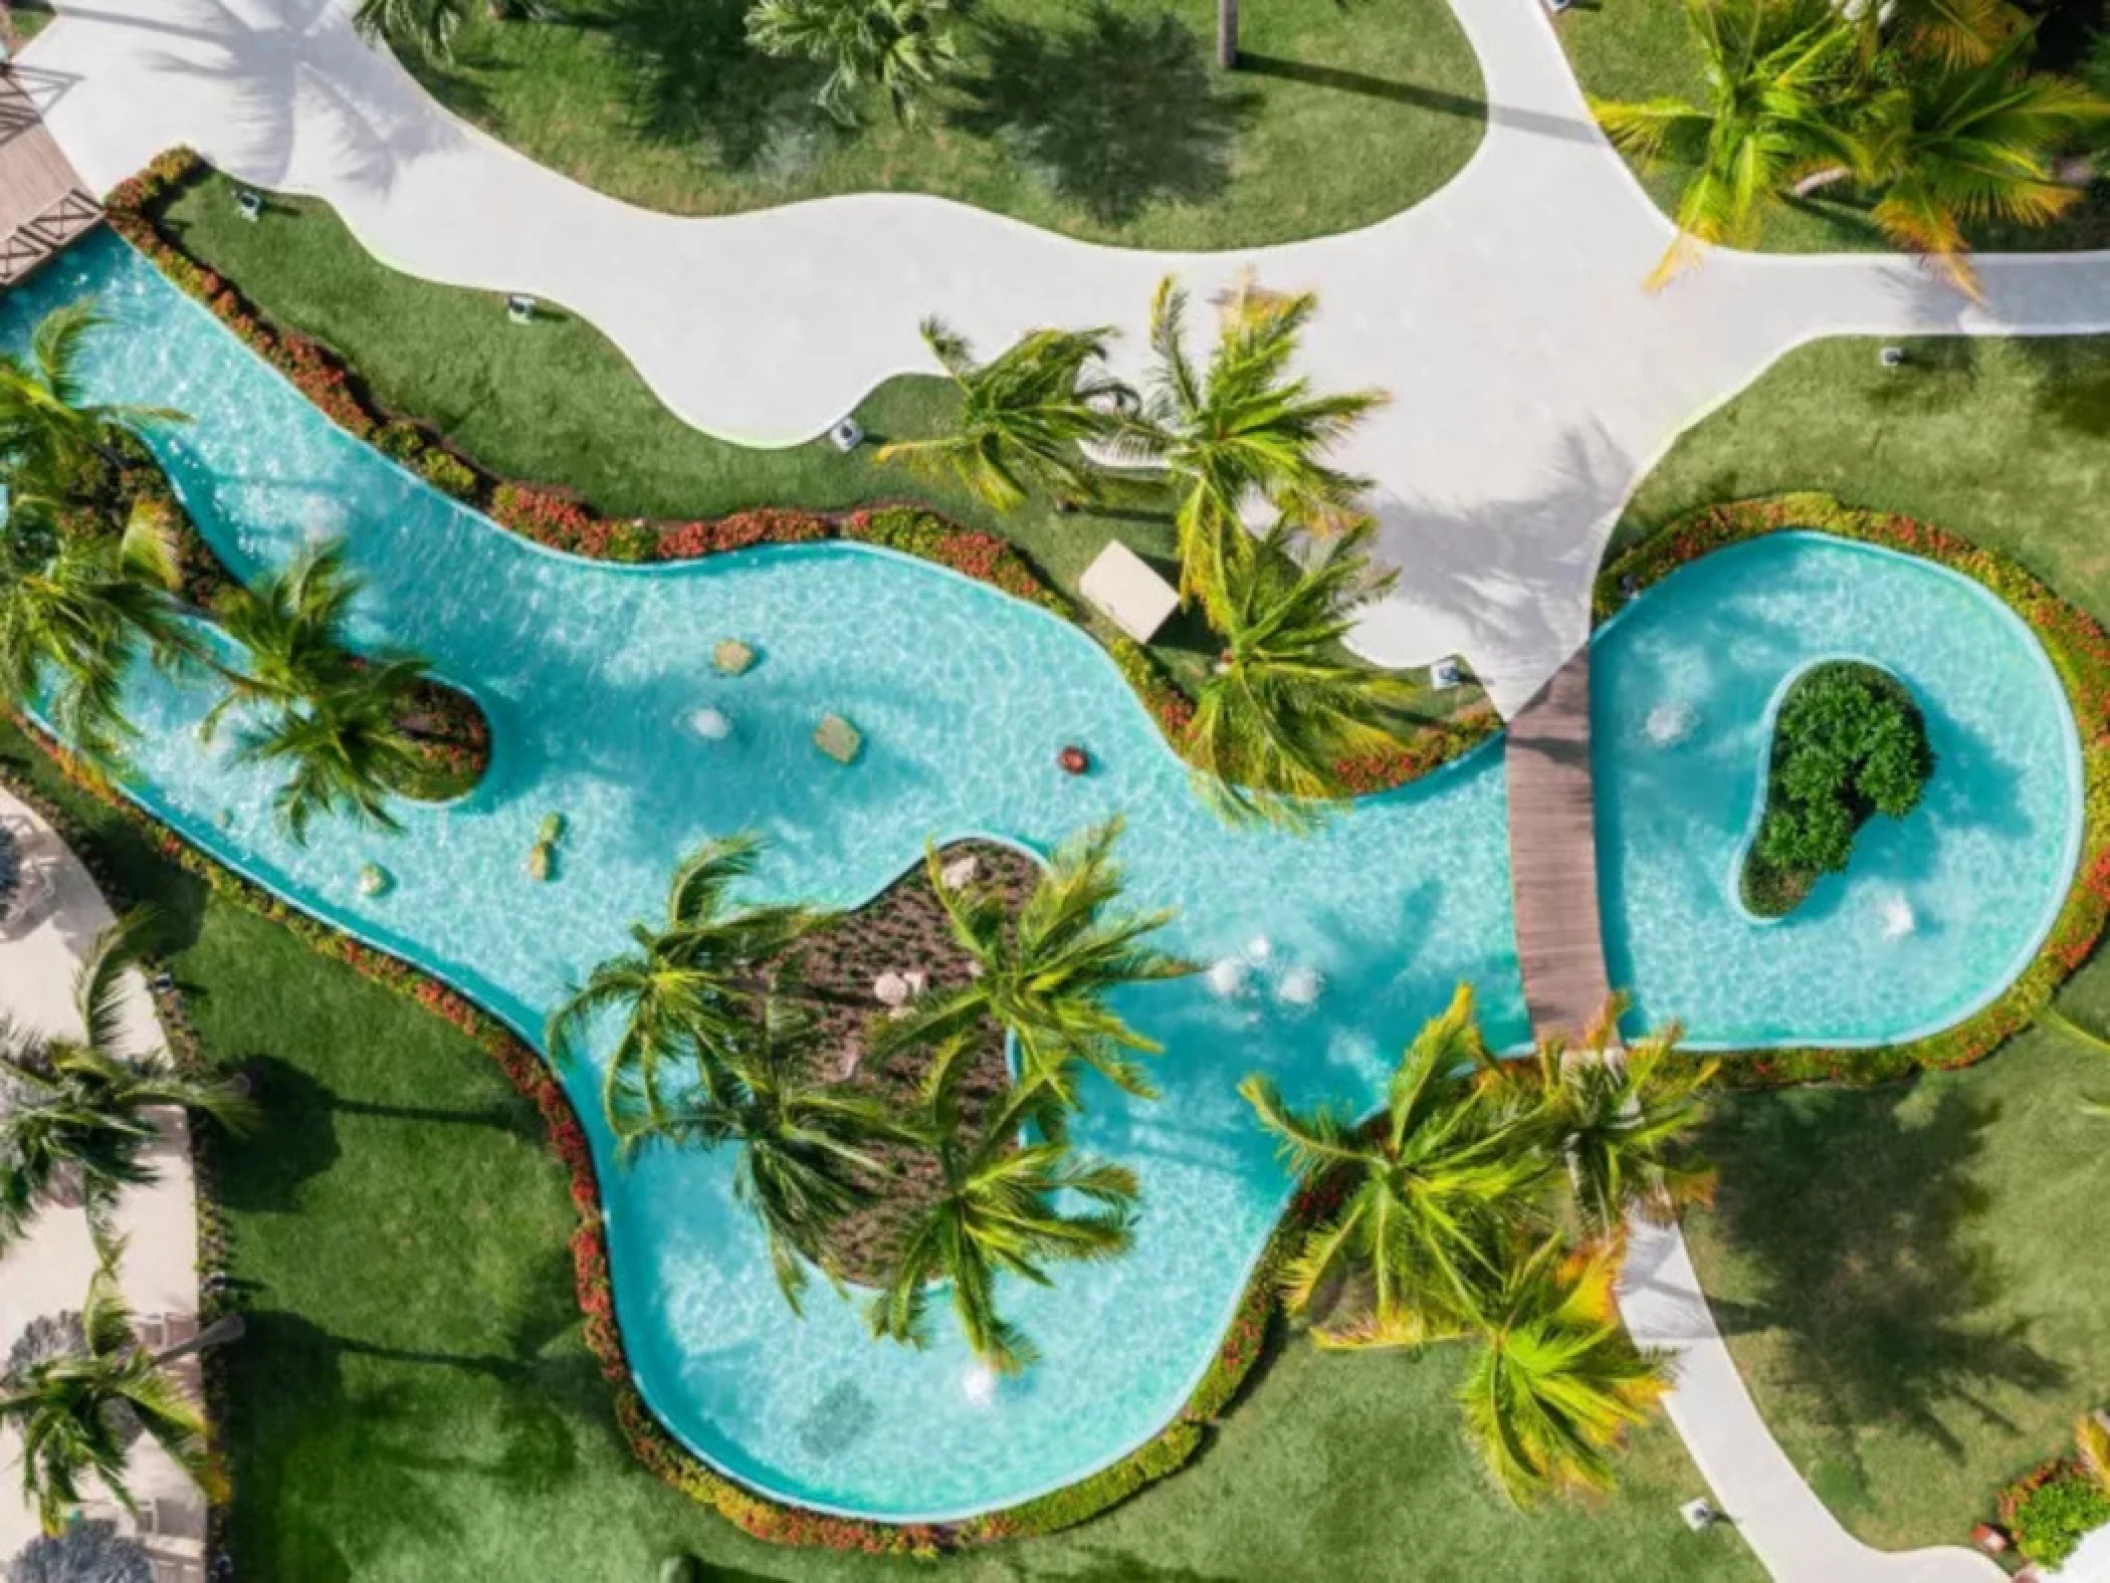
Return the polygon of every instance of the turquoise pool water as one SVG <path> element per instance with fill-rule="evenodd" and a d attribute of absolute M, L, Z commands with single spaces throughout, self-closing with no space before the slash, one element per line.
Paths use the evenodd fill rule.
<path fill-rule="evenodd" d="M 605 1179 L 620 1314 L 643 1391 L 700 1453 L 763 1488 L 811 1503 L 881 1516 L 946 1518 L 1014 1501 L 1108 1462 L 1165 1422 L 1206 1363 L 1286 1185 L 1232 1088 L 1246 1070 L 1270 1069 L 1294 1099 L 1373 1100 L 1390 1055 L 1461 977 L 1476 983 L 1493 1038 L 1525 1037 L 1512 937 L 1500 754 L 1486 751 L 1417 787 L 1363 802 L 1310 839 L 1227 830 L 1205 811 L 1124 684 L 1088 638 L 1039 612 L 925 565 L 847 546 L 777 548 L 680 569 L 622 570 L 542 554 L 419 484 L 335 429 L 119 242 L 86 242 L 0 305 L 0 339 L 19 345 L 38 312 L 95 290 L 118 324 L 93 342 L 85 376 L 97 397 L 175 405 L 197 420 L 164 444 L 167 464 L 206 533 L 238 569 L 279 562 L 310 534 L 346 534 L 368 587 L 360 635 L 416 647 L 486 703 L 498 746 L 489 780 L 459 806 L 409 810 L 399 838 L 327 827 L 302 851 L 269 821 L 269 783 L 194 742 L 202 694 L 142 674 L 129 701 L 144 728 L 132 793 L 188 836 L 313 911 L 429 964 L 533 1035 L 565 986 L 659 905 L 676 857 L 705 837 L 753 827 L 772 838 L 756 892 L 850 905 L 885 885 L 931 839 L 986 833 L 1044 849 L 1086 823 L 1122 812 L 1131 897 L 1181 909 L 1168 943 L 1227 972 L 1135 994 L 1123 1010 L 1167 1045 L 1154 1106 L 1095 1091 L 1080 1139 L 1137 1167 L 1147 1199 L 1135 1256 L 1005 1298 L 1047 1355 L 1029 1377 L 992 1388 L 946 1328 L 924 1354 L 868 1341 L 853 1309 L 821 1295 L 791 1322 L 719 1159 L 663 1155 Z M 2043 931 L 2063 886 L 2079 818 L 2074 731 L 2028 637 L 1982 594 L 1923 566 L 1808 540 L 1775 540 L 1678 576 L 1609 632 L 1597 671 L 1608 926 L 1616 961 L 1650 1015 L 1678 1013 L 1703 1040 L 1864 1039 L 1945 1021 L 1997 987 Z M 1874 641 L 1837 602 L 1884 619 L 1883 656 L 1934 705 L 1943 790 L 1913 820 L 1865 839 L 1853 872 L 1795 921 L 1767 929 L 1740 919 L 1724 890 L 1761 752 L 1744 711 L 1799 662 Z M 829 709 L 865 730 L 866 757 L 847 771 L 819 757 L 807 736 Z M 560 880 L 538 886 L 523 862 L 548 811 L 569 820 Z M 1656 747 L 1644 728 L 1656 701 L 1694 703 L 1690 736 Z M 763 660 L 746 678 L 718 678 L 708 653 L 726 635 L 754 643 Z M 1916 928 L 1894 937 L 1863 903 L 1892 884 L 1911 899 Z M 1099 767 L 1082 780 L 1055 771 L 1056 748 L 1087 744 Z M 704 741 L 686 723 L 704 705 L 733 719 L 729 740 Z M 395 877 L 388 896 L 360 897 L 356 876 L 372 860 Z M 590 1070 L 572 1078 L 602 1154 Z"/>

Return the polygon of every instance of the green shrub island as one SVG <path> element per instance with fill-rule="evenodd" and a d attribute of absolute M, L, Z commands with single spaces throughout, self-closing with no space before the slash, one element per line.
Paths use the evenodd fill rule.
<path fill-rule="evenodd" d="M 1741 888 L 1744 905 L 1762 916 L 1778 918 L 1802 903 L 1821 874 L 1845 869 L 1858 829 L 1875 813 L 1901 819 L 1916 807 L 1935 764 L 1921 712 L 1903 683 L 1885 671 L 1868 663 L 1843 661 L 1815 666 L 1792 683 L 1776 717 L 1763 818 L 1742 868 Z"/>

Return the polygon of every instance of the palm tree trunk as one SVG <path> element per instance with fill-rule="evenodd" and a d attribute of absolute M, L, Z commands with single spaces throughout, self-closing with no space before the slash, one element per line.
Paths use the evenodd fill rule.
<path fill-rule="evenodd" d="M 1236 69 L 1238 59 L 1238 0 L 1218 0 L 1217 51 L 1217 64 L 1224 70 Z"/>
<path fill-rule="evenodd" d="M 154 1361 L 157 1366 L 165 1366 L 172 1362 L 239 1339 L 246 1333 L 246 1321 L 242 1315 L 236 1314 L 222 1317 L 206 1327 L 192 1339 L 154 1354 Z"/>
<path fill-rule="evenodd" d="M 1794 197 L 1805 198 L 1850 176 L 1850 167 L 1838 165 L 1816 171 L 1796 182 L 1791 190 Z"/>

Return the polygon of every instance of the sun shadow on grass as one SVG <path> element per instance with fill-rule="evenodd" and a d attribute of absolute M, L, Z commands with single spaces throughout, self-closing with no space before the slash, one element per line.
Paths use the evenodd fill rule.
<path fill-rule="evenodd" d="M 627 108 L 640 135 L 659 144 L 688 145 L 726 171 L 792 175 L 816 159 L 824 142 L 838 134 L 813 99 L 820 75 L 810 62 L 772 58 L 750 47 L 745 39 L 746 0 L 611 0 L 596 21 L 637 81 L 636 97 Z"/>
<path fill-rule="evenodd" d="M 1748 1272 L 1738 1286 L 1747 1299 L 1716 1302 L 1716 1315 L 1730 1333 L 1778 1333 L 1782 1373 L 1828 1434 L 1836 1461 L 1860 1480 L 1859 1438 L 1876 1426 L 1897 1427 L 1956 1456 L 1966 1440 L 1951 1424 L 1959 1416 L 2001 1424 L 1997 1392 L 2054 1392 L 2066 1384 L 2066 1371 L 2031 1344 L 2026 1321 L 1996 1315 L 2002 1287 L 1995 1251 L 1974 1233 L 1989 1204 L 1970 1167 L 1999 1111 L 1949 1089 L 1928 1105 L 1915 1104 L 1916 1087 L 1871 1092 L 1823 1091 L 1728 1100 L 1710 1123 L 1705 1146 L 1722 1173 L 1713 1229 L 1730 1256 Z"/>
<path fill-rule="evenodd" d="M 993 17 L 978 28 L 983 63 L 961 86 L 966 102 L 949 113 L 948 123 L 971 134 L 998 140 L 1054 192 L 1104 224 L 1123 224 L 1156 203 L 1200 204 L 1220 195 L 1230 180 L 1237 135 L 1258 109 L 1258 97 L 1212 70 L 1202 39 L 1169 12 L 1136 15 L 1099 0 L 1082 11 L 1076 24 L 1058 32 Z"/>

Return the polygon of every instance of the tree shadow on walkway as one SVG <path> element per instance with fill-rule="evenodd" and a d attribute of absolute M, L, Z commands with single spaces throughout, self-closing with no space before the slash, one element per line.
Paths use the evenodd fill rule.
<path fill-rule="evenodd" d="M 961 84 L 966 103 L 948 113 L 948 124 L 971 134 L 1000 140 L 1018 161 L 1036 171 L 1052 191 L 1105 225 L 1127 222 L 1155 203 L 1205 203 L 1221 193 L 1230 180 L 1237 135 L 1258 109 L 1258 96 L 1213 70 L 1202 39 L 1170 13 L 1136 14 L 1097 0 L 1074 26 L 1056 32 L 993 17 L 978 27 L 983 63 Z"/>
<path fill-rule="evenodd" d="M 2001 1280 L 1995 1253 L 1978 1227 L 1990 1206 L 1970 1167 L 1999 1111 L 1949 1089 L 1929 1107 L 1912 1105 L 1916 1087 L 1895 1087 L 1873 1092 L 1823 1091 L 1725 1101 L 1709 1126 L 1705 1145 L 1722 1173 L 1714 1225 L 1729 1253 L 1749 1271 L 1749 1302 L 1714 1302 L 1718 1322 L 1729 1332 L 1779 1331 L 1786 1376 L 1808 1399 L 1840 1458 L 1862 1472 L 1855 1445 L 1870 1429 L 1896 1427 L 1958 1457 L 1966 1451 L 1959 1420 L 2006 1425 L 1998 1398 L 2015 1390 L 2039 1395 L 2064 1388 L 2068 1371 L 2030 1344 L 2027 1319 L 2000 1314 Z"/>

